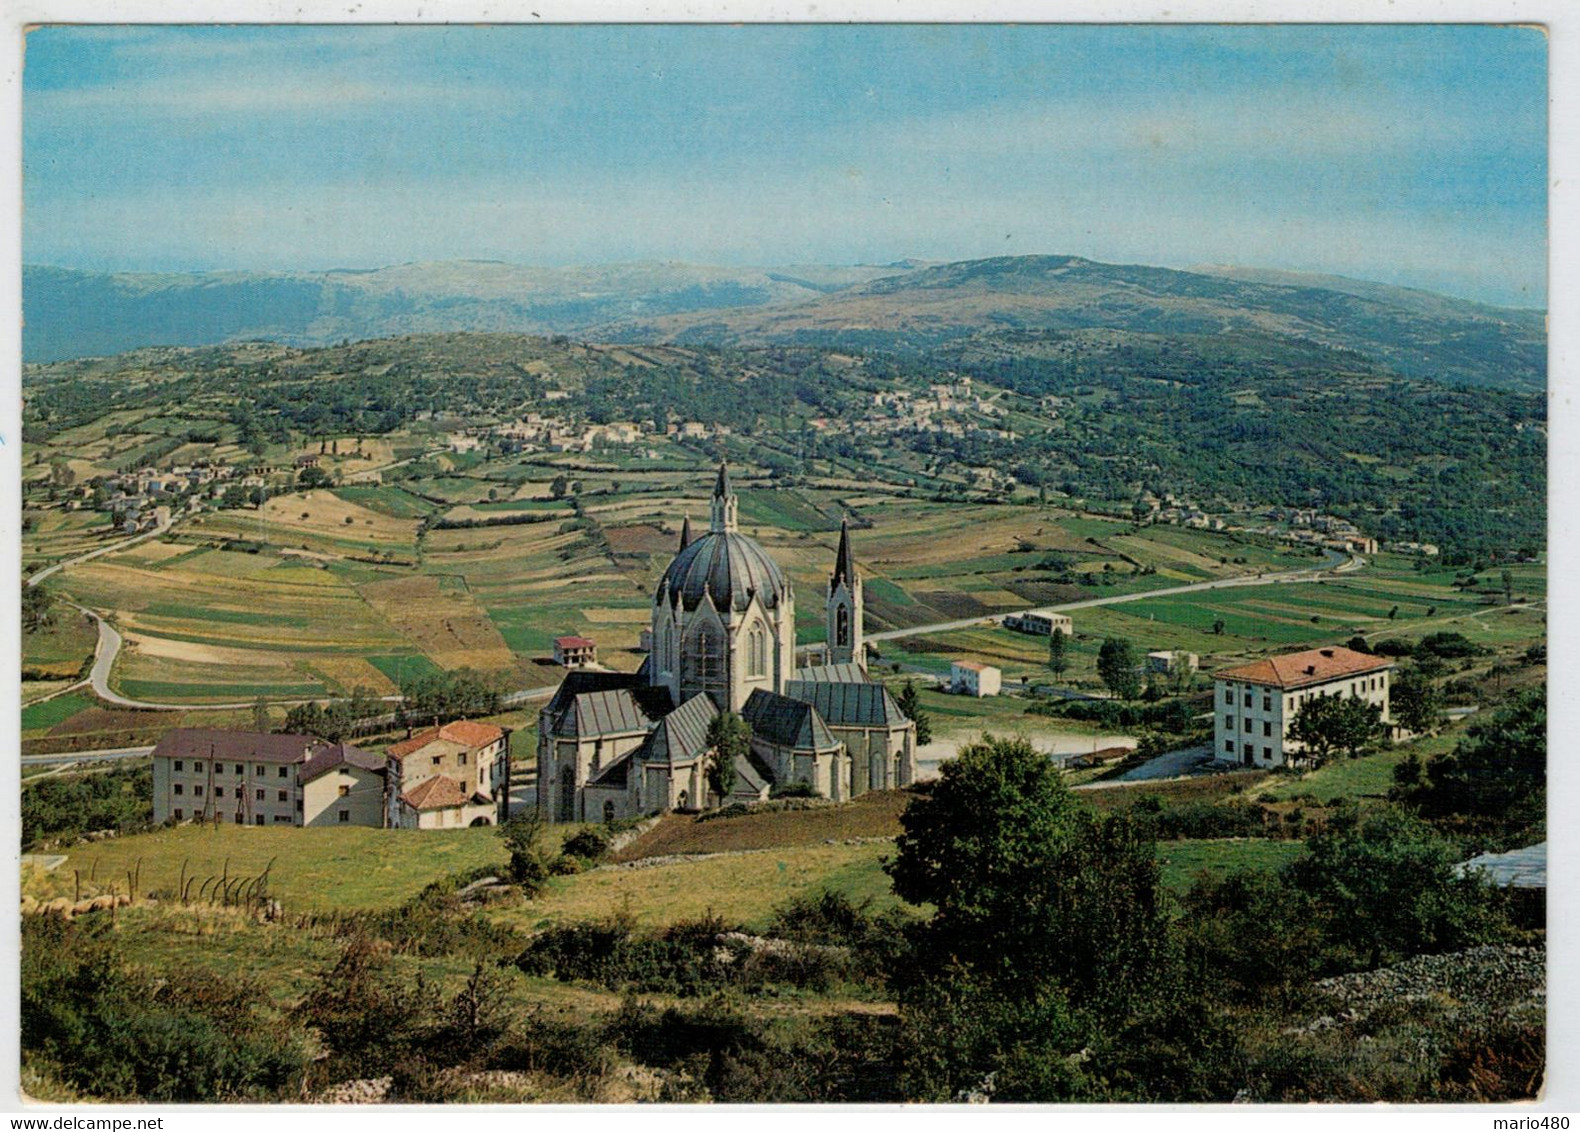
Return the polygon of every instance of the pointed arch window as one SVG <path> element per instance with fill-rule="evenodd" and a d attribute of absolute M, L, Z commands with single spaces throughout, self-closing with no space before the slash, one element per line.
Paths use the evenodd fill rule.
<path fill-rule="evenodd" d="M 850 646 L 850 610 L 845 604 L 839 604 L 836 609 L 835 618 L 836 626 L 835 642 L 837 646 L 846 647 Z"/>
<path fill-rule="evenodd" d="M 767 655 L 765 630 L 759 626 L 754 626 L 748 633 L 748 676 L 759 677 L 766 673 L 766 663 Z"/>

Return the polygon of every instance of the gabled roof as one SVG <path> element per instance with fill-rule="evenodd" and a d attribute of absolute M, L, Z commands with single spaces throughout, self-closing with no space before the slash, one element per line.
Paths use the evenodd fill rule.
<path fill-rule="evenodd" d="M 837 683 L 872 683 L 871 677 L 861 665 L 851 662 L 833 664 L 815 665 L 794 670 L 791 680 L 799 681 L 828 682 Z"/>
<path fill-rule="evenodd" d="M 581 737 L 612 734 L 622 734 L 646 730 L 652 726 L 653 718 L 645 711 L 630 689 L 614 689 L 603 691 L 584 693 L 575 697 L 562 720 L 563 729 L 571 731 Z"/>
<path fill-rule="evenodd" d="M 821 752 L 837 748 L 839 744 L 815 708 L 809 703 L 762 690 L 755 690 L 743 706 L 742 717 L 749 725 L 754 735 L 773 745 L 797 750 Z"/>
<path fill-rule="evenodd" d="M 785 696 L 810 703 L 829 726 L 884 726 L 903 725 L 908 719 L 886 687 L 876 683 L 865 684 L 793 680 L 786 684 Z"/>
<path fill-rule="evenodd" d="M 429 810 L 451 808 L 467 804 L 469 800 L 465 791 L 455 780 L 443 775 L 436 775 L 420 783 L 402 794 L 402 801 L 416 810 Z"/>
<path fill-rule="evenodd" d="M 738 755 L 734 761 L 736 784 L 731 791 L 731 795 L 749 793 L 761 797 L 768 789 L 772 782 L 772 776 L 754 759 Z M 743 792 L 742 786 L 747 787 Z"/>
<path fill-rule="evenodd" d="M 1215 679 L 1233 680 L 1288 689 L 1324 684 L 1332 681 L 1374 672 L 1393 667 L 1394 663 L 1390 658 L 1368 655 L 1338 645 L 1267 658 L 1216 673 Z"/>
<path fill-rule="evenodd" d="M 181 728 L 165 733 L 152 751 L 152 757 L 198 758 L 283 764 L 303 762 L 319 751 L 330 749 L 331 744 L 315 736 L 300 734 L 285 734 L 197 728 Z"/>
<path fill-rule="evenodd" d="M 355 767 L 383 775 L 387 769 L 387 761 L 385 757 L 372 754 L 354 746 L 341 743 L 314 753 L 301 768 L 300 777 L 302 782 L 309 782 L 326 773 L 343 765 Z"/>
<path fill-rule="evenodd" d="M 544 710 L 557 717 L 567 708 L 574 697 L 585 692 L 598 691 L 615 688 L 634 688 L 643 682 L 634 674 L 577 669 L 567 673 L 550 701 Z"/>
<path fill-rule="evenodd" d="M 554 644 L 561 648 L 587 648 L 596 646 L 596 642 L 586 637 L 571 635 L 554 638 Z"/>
<path fill-rule="evenodd" d="M 460 720 L 432 728 L 390 746 L 386 751 L 390 756 L 400 759 L 438 741 L 448 741 L 472 749 L 486 746 L 503 738 L 505 733 L 497 726 L 465 720 Z"/>
<path fill-rule="evenodd" d="M 598 774 L 589 780 L 588 785 L 624 788 L 628 782 L 629 771 L 633 761 L 632 753 L 628 753 L 601 769 Z"/>
<path fill-rule="evenodd" d="M 672 765 L 690 762 L 707 751 L 707 731 L 710 723 L 719 713 L 711 698 L 699 692 L 663 718 L 635 752 L 635 757 L 644 763 L 662 763 Z"/>

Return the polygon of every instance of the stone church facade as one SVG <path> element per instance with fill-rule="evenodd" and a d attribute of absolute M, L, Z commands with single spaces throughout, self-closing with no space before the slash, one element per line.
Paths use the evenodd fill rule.
<path fill-rule="evenodd" d="M 792 584 L 762 546 L 738 530 L 738 506 L 727 467 L 721 464 L 712 497 L 709 531 L 694 539 L 686 519 L 677 552 L 655 589 L 651 614 L 651 651 L 637 674 L 573 670 L 540 715 L 538 805 L 550 821 L 599 821 L 669 810 L 700 810 L 715 802 L 764 800 L 775 787 L 802 782 L 833 801 L 910 784 L 915 778 L 915 727 L 885 687 L 867 676 L 862 628 L 862 590 L 845 523 L 825 596 L 829 664 L 795 669 L 795 605 Z M 735 786 L 727 799 L 709 798 L 707 730 L 722 711 L 738 713 L 752 729 L 750 755 L 736 760 Z"/>

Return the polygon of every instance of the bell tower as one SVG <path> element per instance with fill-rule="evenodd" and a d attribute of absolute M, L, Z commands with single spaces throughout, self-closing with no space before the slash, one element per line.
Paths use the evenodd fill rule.
<path fill-rule="evenodd" d="M 711 503 L 710 532 L 731 533 L 737 531 L 738 521 L 738 500 L 732 489 L 727 464 L 721 461 Z"/>
<path fill-rule="evenodd" d="M 856 663 L 865 668 L 866 659 L 862 628 L 863 608 L 862 585 L 850 546 L 848 520 L 843 520 L 834 570 L 829 581 L 827 597 L 827 635 L 829 663 Z"/>

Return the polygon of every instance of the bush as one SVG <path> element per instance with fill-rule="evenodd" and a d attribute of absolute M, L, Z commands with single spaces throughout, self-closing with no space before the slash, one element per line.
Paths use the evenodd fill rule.
<path fill-rule="evenodd" d="M 24 1063 L 45 1062 L 59 1080 L 95 1098 L 167 1103 L 290 1099 L 297 1090 L 308 1060 L 298 1035 L 276 1025 L 261 1012 L 269 996 L 261 983 L 182 969 L 156 980 L 123 965 L 106 919 L 67 922 L 59 916 L 29 916 L 22 919 L 20 1026 Z"/>
<path fill-rule="evenodd" d="M 562 853 L 590 864 L 602 861 L 609 853 L 610 839 L 602 830 L 589 827 L 581 830 L 565 840 L 562 846 Z"/>

